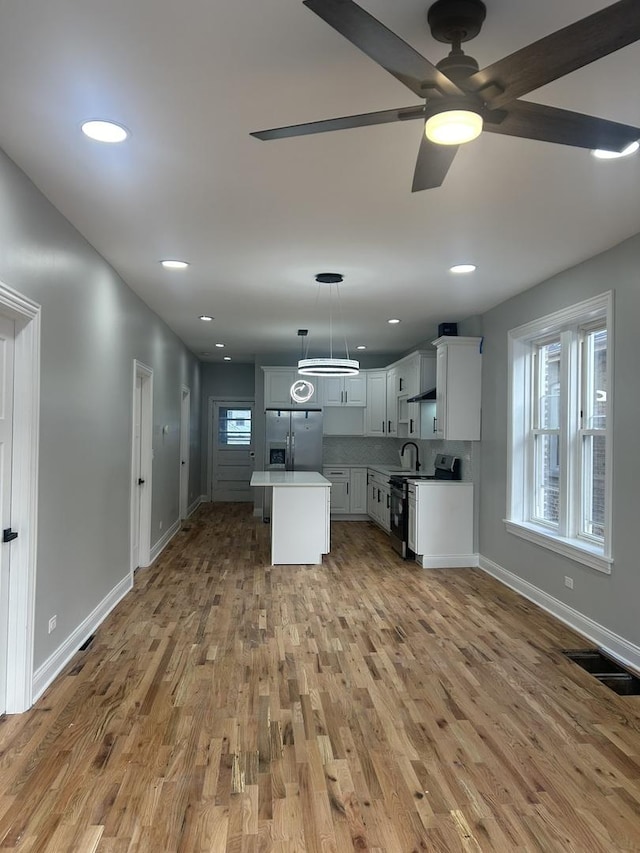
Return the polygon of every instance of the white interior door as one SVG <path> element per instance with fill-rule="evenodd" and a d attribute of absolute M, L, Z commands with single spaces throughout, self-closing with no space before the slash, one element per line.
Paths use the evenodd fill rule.
<path fill-rule="evenodd" d="M 0 529 L 10 535 L 11 521 L 11 479 L 12 467 L 14 352 L 15 328 L 14 321 L 0 315 Z M 7 660 L 8 638 L 9 565 L 11 549 L 11 542 L 1 542 L 0 547 L 0 714 L 7 710 Z"/>
<path fill-rule="evenodd" d="M 254 440 L 253 436 L 254 418 L 254 405 L 252 401 L 214 401 L 210 446 L 212 450 L 212 470 L 210 492 L 212 501 L 251 502 L 253 499 L 252 490 L 249 484 L 254 468 Z"/>
<path fill-rule="evenodd" d="M 181 400 L 180 456 L 180 496 L 179 500 L 180 518 L 184 520 L 187 516 L 188 508 L 189 470 L 190 438 L 190 389 L 183 385 Z"/>
<path fill-rule="evenodd" d="M 133 477 L 132 492 L 133 496 L 132 523 L 132 565 L 135 570 L 140 564 L 140 544 L 141 492 L 139 481 L 142 477 L 141 446 L 142 389 L 142 377 L 138 375 L 135 378 L 133 431 Z"/>
<path fill-rule="evenodd" d="M 132 456 L 131 475 L 131 572 L 141 566 L 147 566 L 150 562 L 151 517 L 152 441 L 152 430 L 153 374 L 152 370 L 139 362 L 134 360 L 133 403 Z"/>

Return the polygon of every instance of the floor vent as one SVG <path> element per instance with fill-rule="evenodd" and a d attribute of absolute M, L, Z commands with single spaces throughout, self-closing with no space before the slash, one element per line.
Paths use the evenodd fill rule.
<path fill-rule="evenodd" d="M 626 669 L 620 664 L 599 650 L 595 649 L 588 649 L 584 650 L 564 650 L 563 654 L 576 663 L 606 686 L 619 695 L 640 695 L 640 678 Z"/>

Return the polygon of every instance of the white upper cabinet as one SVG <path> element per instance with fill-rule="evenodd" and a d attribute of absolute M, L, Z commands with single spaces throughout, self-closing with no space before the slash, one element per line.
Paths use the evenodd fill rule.
<path fill-rule="evenodd" d="M 397 383 L 397 373 L 395 368 L 391 368 L 387 370 L 386 389 L 386 407 L 387 429 L 386 435 L 392 437 L 398 436 L 398 406 Z"/>
<path fill-rule="evenodd" d="M 322 403 L 319 397 L 318 379 L 314 377 L 304 377 L 299 374 L 296 368 L 276 367 L 263 367 L 264 375 L 264 402 L 265 408 L 296 408 L 300 409 L 321 407 Z M 309 381 L 315 386 L 314 394 L 307 402 L 298 404 L 291 398 L 290 389 L 294 382 L 305 379 Z"/>
<path fill-rule="evenodd" d="M 387 370 L 379 371 L 370 371 L 366 374 L 367 382 L 367 406 L 365 412 L 365 434 L 369 436 L 387 436 Z"/>
<path fill-rule="evenodd" d="M 481 338 L 459 337 L 441 337 L 433 342 L 437 349 L 436 401 L 434 413 L 432 406 L 423 411 L 423 438 L 431 437 L 448 440 L 479 440 L 481 424 Z"/>
<path fill-rule="evenodd" d="M 367 383 L 365 374 L 359 374 L 355 376 L 341 377 L 324 377 L 320 384 L 320 394 L 321 404 L 326 407 L 344 406 L 359 407 L 365 407 L 367 403 Z"/>

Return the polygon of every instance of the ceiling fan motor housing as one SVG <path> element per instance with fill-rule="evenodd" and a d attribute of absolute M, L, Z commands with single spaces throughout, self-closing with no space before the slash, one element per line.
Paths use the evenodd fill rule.
<path fill-rule="evenodd" d="M 479 34 L 486 16 L 486 8 L 482 0 L 436 0 L 428 10 L 427 19 L 432 34 L 435 39 L 441 42 L 454 45 L 473 39 Z"/>

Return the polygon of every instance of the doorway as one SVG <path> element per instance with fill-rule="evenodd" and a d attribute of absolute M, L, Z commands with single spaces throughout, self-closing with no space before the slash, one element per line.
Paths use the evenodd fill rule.
<path fill-rule="evenodd" d="M 133 395 L 132 463 L 131 472 L 131 553 L 130 568 L 132 577 L 137 568 L 149 565 L 150 560 L 152 475 L 152 425 L 153 373 L 152 369 L 134 359 Z"/>
<path fill-rule="evenodd" d="M 187 519 L 188 511 L 189 470 L 190 464 L 190 389 L 182 385 L 181 398 L 180 452 L 180 477 L 179 504 L 180 520 Z"/>
<path fill-rule="evenodd" d="M 251 502 L 253 498 L 250 481 L 254 468 L 254 402 L 245 400 L 212 400 L 210 410 L 209 446 L 211 450 L 211 461 L 209 491 L 210 499 L 215 502 Z"/>
<path fill-rule="evenodd" d="M 0 493 L 1 530 L 0 553 L 0 713 L 18 713 L 26 710 L 32 705 L 33 685 L 33 653 L 37 528 L 39 408 L 40 404 L 40 306 L 0 282 L 0 422 Z"/>

